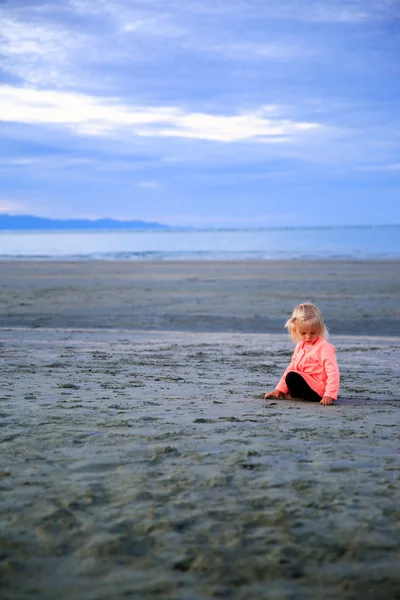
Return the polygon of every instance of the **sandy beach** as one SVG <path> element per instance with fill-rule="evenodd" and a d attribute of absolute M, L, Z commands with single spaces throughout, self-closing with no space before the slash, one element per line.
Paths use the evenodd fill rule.
<path fill-rule="evenodd" d="M 32 598 L 105 600 L 117 598 L 191 600 L 228 599 L 317 600 L 400 599 L 400 426 L 400 326 L 398 261 L 375 262 L 165 263 L 64 262 L 0 262 L 0 371 L 0 597 L 5 600 Z M 335 344 L 342 377 L 340 399 L 333 407 L 285 400 L 263 400 L 264 392 L 274 387 L 294 348 L 282 326 L 295 303 L 310 299 L 322 307 Z M 305 298 L 298 295 L 299 286 L 310 291 Z"/>
<path fill-rule="evenodd" d="M 103 261 L 71 262 L 0 261 L 0 326 L 106 328 L 183 331 L 282 333 L 284 323 L 296 304 L 308 300 L 315 302 L 323 312 L 332 334 L 357 335 L 385 335 L 400 336 L 400 261 L 331 261 L 156 262 L 107 262 Z"/>

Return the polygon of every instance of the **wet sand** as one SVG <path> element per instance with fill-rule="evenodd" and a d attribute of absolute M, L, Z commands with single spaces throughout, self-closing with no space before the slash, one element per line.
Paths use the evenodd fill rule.
<path fill-rule="evenodd" d="M 301 301 L 314 301 L 323 312 L 332 334 L 357 335 L 400 335 L 400 261 L 272 261 L 240 262 L 68 262 L 0 261 L 0 326 L 117 328 L 152 330 L 228 332 L 281 333 L 283 324 L 295 305 Z"/>
<path fill-rule="evenodd" d="M 294 349 L 286 334 L 241 332 L 250 309 L 246 304 L 238 314 L 238 331 L 146 331 L 130 327 L 110 328 L 104 322 L 105 315 L 124 321 L 122 288 L 143 289 L 150 285 L 143 268 L 141 284 L 126 275 L 110 279 L 110 262 L 80 267 L 87 274 L 89 295 L 84 302 L 85 280 L 78 282 L 75 265 L 63 265 L 57 278 L 57 266 L 37 263 L 40 277 L 23 262 L 13 271 L 2 264 L 2 297 L 10 300 L 0 333 L 0 597 L 5 600 L 32 598 L 106 600 L 116 598 L 207 600 L 212 598 L 263 599 L 393 600 L 400 598 L 400 483 L 399 432 L 400 338 L 393 335 L 333 335 L 343 379 L 339 403 L 327 407 L 304 402 L 263 400 L 264 391 L 273 388 Z M 165 284 L 153 273 L 153 304 L 131 311 L 144 322 L 156 305 L 163 323 L 179 290 L 171 281 L 171 270 L 182 273 L 181 289 L 186 289 L 187 314 L 197 324 L 205 306 L 212 308 L 212 286 L 205 294 L 199 315 L 191 292 L 188 265 L 168 265 Z M 373 318 L 396 317 L 389 291 L 398 284 L 381 269 L 371 275 L 365 268 L 359 279 L 375 278 L 375 292 L 369 297 Z M 226 287 L 245 297 L 239 274 L 242 264 L 232 264 Z M 95 296 L 95 273 L 102 283 L 100 297 Z M 40 327 L 40 315 L 59 326 Z M 233 304 L 227 304 L 231 328 L 235 314 Z M 321 284 L 319 292 L 328 302 L 329 294 Z M 33 303 L 26 307 L 17 304 L 22 297 Z M 211 327 L 209 321 L 200 321 L 203 328 Z M 101 314 L 95 328 L 90 323 Z"/>

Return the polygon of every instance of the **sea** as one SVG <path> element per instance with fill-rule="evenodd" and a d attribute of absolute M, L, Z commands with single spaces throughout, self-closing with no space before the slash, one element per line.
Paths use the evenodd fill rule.
<path fill-rule="evenodd" d="M 142 261 L 151 260 L 213 260 L 217 261 L 240 260 L 255 260 L 300 259 L 327 260 L 344 259 L 367 260 L 400 259 L 400 225 L 381 226 L 315 227 L 304 228 L 214 229 L 154 229 L 42 231 L 0 231 L 0 259 L 17 260 L 122 260 Z"/>

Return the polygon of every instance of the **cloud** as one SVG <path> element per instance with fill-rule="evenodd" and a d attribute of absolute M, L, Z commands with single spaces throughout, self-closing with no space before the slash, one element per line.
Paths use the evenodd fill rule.
<path fill-rule="evenodd" d="M 25 210 L 23 206 L 20 202 L 12 200 L 4 199 L 0 199 L 0 213 L 12 214 L 16 214 L 21 213 Z"/>
<path fill-rule="evenodd" d="M 315 53 L 311 50 L 293 42 L 272 41 L 268 43 L 247 41 L 238 43 L 229 42 L 217 44 L 202 45 L 202 51 L 205 52 L 223 55 L 227 58 L 235 60 L 270 60 L 278 62 L 282 62 L 296 60 L 311 56 Z"/>
<path fill-rule="evenodd" d="M 20 156 L 16 158 L 8 157 L 0 157 L 0 169 L 19 169 L 22 167 L 33 167 L 36 171 L 41 168 L 45 169 L 54 168 L 58 169 L 69 168 L 69 167 L 74 168 L 78 166 L 83 166 L 87 167 L 91 165 L 96 165 L 97 161 L 92 158 L 75 156 L 69 157 L 45 154 L 45 155 L 32 157 L 24 156 Z"/>
<path fill-rule="evenodd" d="M 15 15 L 5 13 L 1 16 L 2 24 L 2 33 L 0 37 L 0 52 L 3 58 L 2 65 L 3 70 L 32 84 L 49 85 L 57 85 L 61 80 L 64 86 L 77 82 L 72 74 L 71 57 L 86 45 L 87 36 L 76 31 L 71 35 L 68 27 L 53 21 L 35 17 L 30 21 Z"/>
<path fill-rule="evenodd" d="M 159 184 L 155 181 L 143 181 L 139 183 L 139 186 L 143 188 L 157 188 Z"/>
<path fill-rule="evenodd" d="M 136 32 L 153 36 L 159 36 L 172 38 L 176 37 L 180 37 L 185 33 L 185 29 L 178 25 L 168 11 L 165 10 L 165 3 L 156 6 L 154 2 L 149 1 L 145 3 L 116 0 L 70 0 L 69 4 L 73 11 L 78 14 L 99 16 L 100 15 L 107 18 L 109 24 L 112 23 L 111 27 L 126 32 Z M 178 6 L 178 15 L 182 9 Z"/>
<path fill-rule="evenodd" d="M 396 174 L 400 172 L 400 163 L 390 163 L 392 164 L 373 165 L 369 165 L 360 167 L 359 169 L 365 171 L 380 171 L 392 173 Z"/>
<path fill-rule="evenodd" d="M 236 17 L 243 19 L 256 15 L 260 18 L 275 19 L 285 19 L 302 21 L 339 23 L 350 22 L 356 23 L 375 18 L 386 18 L 396 10 L 398 0 L 334 0 L 329 3 L 323 0 L 316 0 L 300 3 L 296 0 L 270 0 L 266 2 L 260 2 L 256 0 L 233 0 L 228 3 L 219 4 L 212 0 L 171 0 L 167 3 L 163 0 L 146 0 L 146 2 L 136 2 L 132 0 L 70 0 L 70 4 L 76 11 L 89 14 L 105 13 L 116 20 L 123 21 L 138 14 L 158 15 L 164 18 L 200 21 L 221 18 L 228 19 Z"/>
<path fill-rule="evenodd" d="M 391 19 L 394 13 L 398 12 L 398 0 L 335 0 L 329 3 L 323 0 L 306 2 L 301 3 L 296 0 L 273 0 L 261 4 L 247 0 L 236 0 L 222 9 L 226 13 L 237 14 L 243 18 L 257 15 L 260 19 L 296 21 L 315 23 L 334 23 L 362 24 L 369 20 L 384 19 Z"/>
<path fill-rule="evenodd" d="M 127 61 L 141 63 L 148 61 L 166 49 L 154 46 L 154 38 L 172 38 L 181 36 L 181 31 L 164 17 L 150 14 L 142 10 L 131 10 L 122 3 L 118 12 L 118 6 L 100 2 L 68 2 L 63 6 L 56 2 L 50 6 L 43 2 L 22 8 L 18 5 L 0 7 L 0 17 L 2 28 L 0 38 L 1 70 L 32 85 L 62 89 L 92 89 L 109 88 L 118 77 L 111 75 L 115 66 L 125 68 Z"/>
<path fill-rule="evenodd" d="M 39 158 L 25 157 L 21 157 L 17 158 L 10 158 L 0 159 L 0 167 L 16 167 L 25 166 L 36 165 L 41 162 Z"/>
<path fill-rule="evenodd" d="M 235 0 L 221 9 L 212 0 L 172 1 L 167 3 L 156 0 L 143 2 L 123 0 L 70 0 L 64 3 L 55 1 L 51 5 L 39 0 L 22 8 L 12 4 L 0 8 L 2 31 L 0 38 L 0 49 L 3 71 L 37 86 L 79 90 L 110 89 L 121 84 L 119 71 L 139 65 L 159 65 L 160 60 L 186 61 L 188 53 L 207 60 L 207 55 L 213 54 L 228 61 L 251 60 L 274 62 L 303 61 L 309 57 L 315 60 L 321 53 L 321 48 L 314 45 L 309 36 L 306 41 L 290 27 L 287 33 L 274 31 L 274 21 L 335 22 L 360 22 L 379 13 L 375 2 L 365 2 L 365 6 L 360 1 L 338 0 L 328 5 L 322 2 L 312 2 L 305 5 L 289 0 L 284 3 L 274 0 L 261 4 L 254 0 Z M 254 26 L 262 23 L 262 33 Z"/>
<path fill-rule="evenodd" d="M 395 10 L 399 7 L 395 5 L 397 0 L 336 0 L 335 2 L 329 3 L 323 1 L 310 3 L 309 7 L 305 9 L 304 15 L 307 20 L 318 22 L 336 23 L 361 24 L 371 20 L 380 20 L 391 19 Z"/>
<path fill-rule="evenodd" d="M 268 143 L 281 143 L 308 132 L 322 128 L 319 123 L 296 121 L 271 116 L 276 107 L 266 106 L 252 112 L 234 115 L 218 115 L 199 112 L 186 112 L 178 107 L 132 107 L 117 100 L 108 100 L 83 94 L 26 88 L 18 88 L 0 85 L 0 112 L 3 121 L 67 127 L 79 135 L 86 136 L 95 135 L 104 136 L 127 130 L 132 136 L 184 138 L 222 142 L 254 141 Z"/>

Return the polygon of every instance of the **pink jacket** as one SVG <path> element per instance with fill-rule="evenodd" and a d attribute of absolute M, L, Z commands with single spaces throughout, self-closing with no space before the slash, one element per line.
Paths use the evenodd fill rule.
<path fill-rule="evenodd" d="M 293 371 L 299 373 L 313 390 L 322 397 L 327 396 L 333 399 L 337 399 L 339 388 L 340 376 L 336 358 L 335 347 L 323 338 L 319 338 L 311 345 L 305 342 L 299 342 L 296 346 L 290 362 L 278 384 L 277 389 L 284 393 L 288 393 L 288 388 L 285 381 L 286 376 L 289 371 Z"/>

